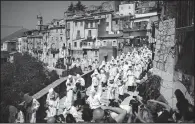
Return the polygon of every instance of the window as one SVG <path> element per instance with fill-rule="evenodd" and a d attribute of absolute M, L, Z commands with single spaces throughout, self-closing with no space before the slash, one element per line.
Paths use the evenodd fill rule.
<path fill-rule="evenodd" d="M 95 23 L 95 27 L 97 28 L 98 27 L 98 23 L 96 21 Z"/>
<path fill-rule="evenodd" d="M 82 42 L 80 42 L 80 47 L 82 47 Z"/>
<path fill-rule="evenodd" d="M 62 33 L 62 29 L 60 29 L 60 33 Z"/>
<path fill-rule="evenodd" d="M 68 29 L 67 34 L 67 38 L 70 38 L 70 31 Z"/>
<path fill-rule="evenodd" d="M 90 23 L 88 23 L 88 28 L 90 28 Z"/>
<path fill-rule="evenodd" d="M 71 43 L 69 43 L 69 48 L 71 48 Z"/>
<path fill-rule="evenodd" d="M 95 51 L 95 56 L 97 56 L 97 51 Z"/>
<path fill-rule="evenodd" d="M 58 29 L 56 29 L 56 33 L 58 33 Z"/>
<path fill-rule="evenodd" d="M 75 22 L 75 26 L 77 26 L 77 22 Z"/>
<path fill-rule="evenodd" d="M 83 21 L 82 22 L 81 20 L 80 25 L 83 26 Z"/>
<path fill-rule="evenodd" d="M 131 6 L 129 4 L 129 9 L 131 9 Z"/>
<path fill-rule="evenodd" d="M 77 37 L 80 37 L 80 30 L 78 30 L 77 33 Z"/>
<path fill-rule="evenodd" d="M 116 41 L 113 41 L 113 44 L 111 45 L 116 46 Z"/>
<path fill-rule="evenodd" d="M 77 47 L 77 42 L 74 42 L 74 47 Z"/>
<path fill-rule="evenodd" d="M 88 30 L 88 37 L 91 37 L 91 30 Z"/>
<path fill-rule="evenodd" d="M 52 39 L 53 41 L 53 36 Z"/>
<path fill-rule="evenodd" d="M 91 28 L 93 28 L 93 22 L 91 22 Z"/>
<path fill-rule="evenodd" d="M 116 24 L 118 24 L 118 20 L 116 20 Z"/>
<path fill-rule="evenodd" d="M 57 26 L 59 26 L 59 22 L 57 22 Z"/>
<path fill-rule="evenodd" d="M 67 23 L 67 29 L 70 29 L 70 23 Z"/>
<path fill-rule="evenodd" d="M 58 41 L 58 37 L 56 37 L 56 41 Z"/>
<path fill-rule="evenodd" d="M 103 42 L 104 46 L 106 45 L 106 41 Z"/>
<path fill-rule="evenodd" d="M 53 58 L 55 58 L 55 54 L 53 54 Z"/>
<path fill-rule="evenodd" d="M 60 37 L 61 42 L 62 41 L 62 37 Z"/>
<path fill-rule="evenodd" d="M 106 26 L 109 26 L 109 22 L 106 22 Z"/>

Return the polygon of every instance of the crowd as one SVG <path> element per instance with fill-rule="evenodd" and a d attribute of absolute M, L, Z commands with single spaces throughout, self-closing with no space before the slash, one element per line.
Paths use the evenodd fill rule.
<path fill-rule="evenodd" d="M 96 60 L 88 59 L 84 58 L 80 60 L 78 57 L 76 60 L 74 58 L 72 64 L 71 63 L 71 68 L 72 68 L 76 66 L 77 67 L 81 67 L 82 71 L 88 71 L 93 70 L 99 66 L 99 63 L 97 59 Z"/>
<path fill-rule="evenodd" d="M 125 54 L 120 55 L 116 58 L 113 57 L 110 62 L 103 62 L 94 72 L 91 76 L 92 80 L 91 86 L 87 88 L 85 86 L 85 81 L 78 73 L 76 77 L 69 75 L 66 84 L 66 96 L 64 104 L 63 112 L 59 113 L 59 95 L 52 89 L 49 90 L 46 101 L 47 115 L 44 119 L 49 123 L 68 123 L 85 122 L 108 123 L 120 123 L 124 122 L 141 123 L 157 122 L 155 123 L 182 122 L 194 122 L 194 106 L 188 102 L 183 93 L 178 89 L 175 92 L 175 96 L 177 100 L 176 105 L 177 109 L 174 109 L 169 106 L 167 102 L 161 94 L 160 89 L 162 80 L 160 76 L 152 74 L 152 52 L 146 47 L 141 47 Z M 9 122 L 20 123 L 26 122 L 35 123 L 36 121 L 36 112 L 40 105 L 37 100 L 33 98 L 26 93 L 24 96 L 24 112 L 22 109 L 11 106 L 9 108 L 9 112 L 11 113 L 9 117 Z"/>

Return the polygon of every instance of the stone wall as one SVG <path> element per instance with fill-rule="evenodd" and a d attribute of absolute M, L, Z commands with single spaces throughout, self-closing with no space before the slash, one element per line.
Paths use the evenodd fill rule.
<path fill-rule="evenodd" d="M 174 93 L 176 89 L 180 89 L 184 94 L 191 104 L 194 104 L 191 99 L 189 93 L 188 93 L 186 88 L 179 79 L 178 75 L 177 77 L 176 74 L 175 69 L 176 57 L 177 59 L 176 54 L 175 50 L 176 50 L 175 30 L 175 19 L 168 19 L 170 20 L 166 20 L 159 23 L 159 28 L 156 36 L 157 42 L 156 40 L 156 45 L 155 56 L 153 62 L 154 67 L 153 68 L 153 74 L 159 75 L 162 79 L 160 92 L 165 98 L 169 104 L 172 108 L 176 108 L 176 103 L 177 101 L 175 97 Z"/>

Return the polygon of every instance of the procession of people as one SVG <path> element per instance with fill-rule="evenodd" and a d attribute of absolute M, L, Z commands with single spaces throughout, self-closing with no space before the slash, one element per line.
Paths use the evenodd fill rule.
<path fill-rule="evenodd" d="M 99 67 L 95 69 L 93 74 L 91 76 L 92 81 L 91 86 L 87 87 L 85 86 L 86 82 L 79 74 L 75 75 L 77 76 L 69 75 L 65 85 L 66 85 L 66 94 L 63 106 L 63 109 L 61 113 L 59 111 L 60 106 L 59 101 L 59 94 L 51 88 L 48 92 L 46 103 L 46 116 L 44 120 L 49 123 L 68 123 L 85 122 L 108 123 L 145 123 L 154 122 L 158 123 L 189 122 L 194 122 L 194 106 L 188 102 L 183 93 L 178 89 L 174 92 L 177 99 L 177 110 L 170 107 L 164 97 L 161 95 L 160 90 L 162 80 L 161 77 L 152 73 L 152 51 L 146 47 L 135 48 L 130 52 L 121 55 L 116 57 L 117 58 L 112 57 L 111 61 L 107 62 L 103 61 Z M 10 107 L 10 112 L 13 112 L 10 115 L 9 122 L 20 123 L 27 122 L 32 123 L 36 123 L 36 112 L 40 105 L 38 101 L 27 94 L 25 94 L 24 99 L 25 103 L 24 105 L 25 111 L 23 114 L 18 108 Z M 14 120 L 13 114 L 18 116 Z"/>

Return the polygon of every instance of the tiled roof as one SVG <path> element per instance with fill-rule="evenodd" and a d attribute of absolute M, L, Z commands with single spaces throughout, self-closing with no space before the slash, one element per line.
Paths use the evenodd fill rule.
<path fill-rule="evenodd" d="M 2 43 L 8 40 L 11 40 L 18 37 L 24 36 L 24 33 L 28 31 L 29 30 L 24 28 L 22 29 L 21 29 L 9 35 L 2 39 L 1 38 L 1 43 Z"/>

